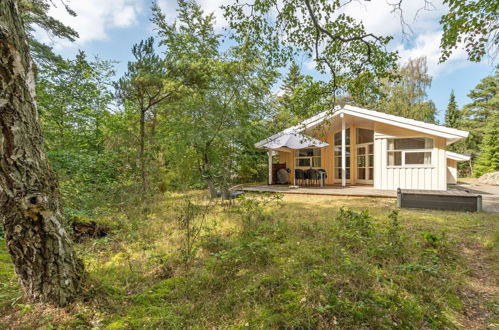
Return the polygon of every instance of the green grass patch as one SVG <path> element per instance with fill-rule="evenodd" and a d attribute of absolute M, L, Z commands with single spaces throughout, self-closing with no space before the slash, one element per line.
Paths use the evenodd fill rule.
<path fill-rule="evenodd" d="M 199 236 L 192 240 L 194 255 L 185 258 L 186 218 L 179 203 L 185 196 L 172 194 L 148 208 L 146 213 L 127 213 L 120 216 L 123 220 L 108 237 L 77 244 L 78 252 L 84 259 L 89 276 L 81 301 L 74 304 L 64 318 L 51 319 L 50 324 L 61 328 L 92 327 L 113 329 L 168 328 L 332 328 L 465 328 L 473 322 L 464 312 L 469 303 L 480 302 L 486 316 L 481 322 L 493 323 L 493 297 L 476 295 L 476 301 L 465 300 L 475 278 L 475 261 L 484 266 L 484 274 L 492 279 L 497 275 L 497 214 L 431 211 L 395 210 L 394 201 L 389 199 L 333 197 L 323 196 L 286 196 L 281 200 L 258 197 L 239 200 L 235 206 L 220 206 L 210 209 L 209 215 L 189 217 L 189 228 L 201 228 Z M 0 293 L 8 292 L 10 301 L 20 294 L 3 244 L 0 248 L 0 277 L 9 280 Z M 36 326 L 49 324 L 39 317 Z M 196 204 L 202 209 L 205 202 L 199 199 Z"/>

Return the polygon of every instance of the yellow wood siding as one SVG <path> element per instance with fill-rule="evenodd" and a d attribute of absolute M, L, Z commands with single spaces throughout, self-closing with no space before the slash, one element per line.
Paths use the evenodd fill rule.
<path fill-rule="evenodd" d="M 447 158 L 447 183 L 450 184 L 457 184 L 458 173 L 457 172 L 457 161 L 452 159 Z"/>

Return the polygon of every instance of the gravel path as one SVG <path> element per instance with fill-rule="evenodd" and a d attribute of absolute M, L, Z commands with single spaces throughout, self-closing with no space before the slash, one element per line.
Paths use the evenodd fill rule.
<path fill-rule="evenodd" d="M 499 213 L 499 186 L 482 184 L 475 182 L 471 183 L 460 183 L 453 187 L 449 187 L 449 189 L 454 189 L 465 190 L 477 194 L 482 195 L 482 200 L 483 210 L 490 212 L 495 212 Z"/>

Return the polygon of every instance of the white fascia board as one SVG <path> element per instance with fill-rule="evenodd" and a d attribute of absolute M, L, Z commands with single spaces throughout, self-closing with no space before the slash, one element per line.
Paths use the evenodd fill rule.
<path fill-rule="evenodd" d="M 434 124 L 424 122 L 393 115 L 371 110 L 356 107 L 348 105 L 346 105 L 345 110 L 350 112 L 351 115 L 361 117 L 360 114 L 366 115 L 372 120 L 381 121 L 394 126 L 402 127 L 418 131 L 451 139 L 455 139 L 466 138 L 469 134 L 469 132 Z"/>
<path fill-rule="evenodd" d="M 461 154 L 449 151 L 446 151 L 446 158 L 452 159 L 458 161 L 466 161 L 470 160 L 470 156 L 468 155 Z"/>
<path fill-rule="evenodd" d="M 288 128 L 254 144 L 256 148 L 260 148 L 264 145 L 276 139 L 283 135 L 293 133 L 300 133 L 307 129 L 315 126 L 332 117 L 337 113 L 329 111 L 325 111 L 305 120 L 301 123 L 294 126 Z"/>
<path fill-rule="evenodd" d="M 255 147 L 260 148 L 265 144 L 285 134 L 294 133 L 300 133 L 306 129 L 315 127 L 324 121 L 332 118 L 342 113 L 357 117 L 379 122 L 420 132 L 445 138 L 448 145 L 468 136 L 469 132 L 447 127 L 406 118 L 376 111 L 356 107 L 346 104 L 343 108 L 335 107 L 334 111 L 330 110 L 322 112 L 306 120 L 299 124 L 286 129 L 263 140 L 255 143 Z"/>

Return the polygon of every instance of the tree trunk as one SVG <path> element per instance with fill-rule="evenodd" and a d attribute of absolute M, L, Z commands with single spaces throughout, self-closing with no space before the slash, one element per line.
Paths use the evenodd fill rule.
<path fill-rule="evenodd" d="M 145 191 L 146 180 L 145 165 L 145 116 L 146 110 L 141 109 L 140 116 L 140 136 L 139 157 L 140 165 L 141 177 L 141 181 L 142 185 L 140 189 L 141 191 Z"/>
<path fill-rule="evenodd" d="M 59 195 L 57 183 L 44 152 L 42 135 L 39 124 L 35 101 L 35 80 L 33 64 L 29 54 L 26 37 L 15 0 L 0 0 L 0 220 L 4 223 L 6 243 L 21 285 L 27 297 L 33 301 L 46 302 L 61 306 L 70 302 L 80 290 L 83 266 L 80 260 L 76 257 L 63 224 L 62 208 L 59 202 Z"/>

